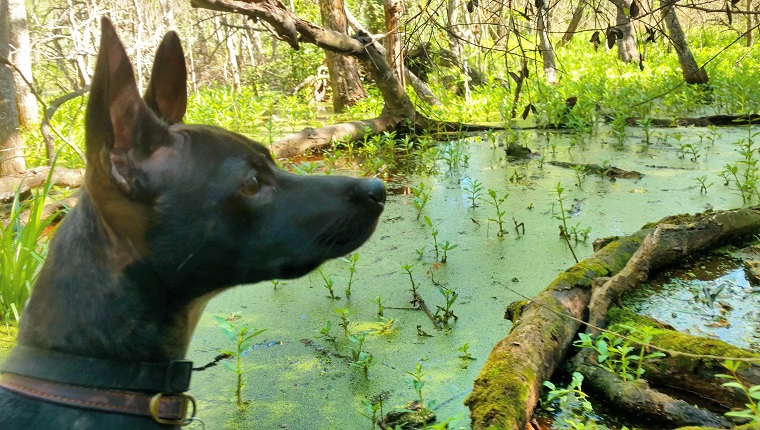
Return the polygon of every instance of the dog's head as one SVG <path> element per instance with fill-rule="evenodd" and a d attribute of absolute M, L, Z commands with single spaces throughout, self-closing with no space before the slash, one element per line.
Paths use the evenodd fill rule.
<path fill-rule="evenodd" d="M 269 279 L 301 276 L 328 259 L 349 253 L 365 242 L 374 229 L 385 202 L 385 188 L 380 180 L 329 176 L 297 176 L 277 168 L 268 150 L 260 144 L 238 134 L 213 126 L 187 125 L 182 122 L 187 103 L 185 62 L 179 39 L 173 31 L 167 34 L 157 52 L 149 87 L 141 99 L 128 57 L 110 22 L 103 19 L 101 43 L 86 115 L 87 153 L 86 189 L 104 225 L 111 243 L 111 261 L 127 276 L 140 278 L 142 284 L 175 285 L 194 297 L 218 288 Z"/>

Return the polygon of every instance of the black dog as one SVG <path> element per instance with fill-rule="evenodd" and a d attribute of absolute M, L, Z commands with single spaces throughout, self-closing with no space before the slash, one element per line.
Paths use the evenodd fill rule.
<path fill-rule="evenodd" d="M 385 203 L 385 189 L 381 180 L 340 177 L 302 177 L 279 170 L 264 146 L 218 127 L 182 124 L 187 98 L 184 56 L 176 33 L 168 33 L 158 50 L 148 91 L 141 100 L 127 55 L 110 22 L 103 19 L 100 49 L 86 114 L 87 154 L 86 183 L 78 203 L 59 228 L 20 324 L 18 344 L 2 366 L 0 381 L 0 430 L 77 429 L 167 429 L 187 424 L 186 416 L 194 413 L 194 400 L 183 393 L 188 389 L 191 363 L 183 360 L 193 331 L 208 300 L 227 287 L 277 278 L 293 278 L 306 274 L 327 259 L 345 255 L 358 247 L 372 234 Z"/>

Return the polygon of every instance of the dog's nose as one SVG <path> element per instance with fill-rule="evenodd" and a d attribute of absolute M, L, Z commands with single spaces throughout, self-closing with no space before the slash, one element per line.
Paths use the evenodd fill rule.
<path fill-rule="evenodd" d="M 383 181 L 375 178 L 371 178 L 364 181 L 363 187 L 366 192 L 371 199 L 382 205 L 385 203 L 386 197 L 386 192 L 385 187 Z"/>

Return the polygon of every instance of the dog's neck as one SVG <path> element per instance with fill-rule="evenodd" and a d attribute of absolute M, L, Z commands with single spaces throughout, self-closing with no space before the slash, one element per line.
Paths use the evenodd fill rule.
<path fill-rule="evenodd" d="M 180 296 L 177 292 L 161 284 L 161 279 L 146 265 L 140 263 L 128 243 L 121 241 L 100 216 L 90 196 L 84 191 L 77 205 L 67 217 L 50 243 L 49 253 L 21 320 L 18 340 L 20 344 L 75 354 L 125 361 L 166 361 L 184 357 L 192 332 L 209 297 L 192 300 Z"/>

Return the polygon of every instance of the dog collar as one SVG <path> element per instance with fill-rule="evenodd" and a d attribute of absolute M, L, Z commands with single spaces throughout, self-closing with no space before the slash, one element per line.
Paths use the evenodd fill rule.
<path fill-rule="evenodd" d="M 68 354 L 21 345 L 17 345 L 0 368 L 0 387 L 21 395 L 59 404 L 81 408 L 136 415 L 148 416 L 158 423 L 168 425 L 188 425 L 195 414 L 196 405 L 193 397 L 183 393 L 188 390 L 193 362 L 186 360 L 176 360 L 165 363 L 141 362 L 134 363 L 114 361 Z M 188 408 L 191 413 L 187 419 Z"/>

